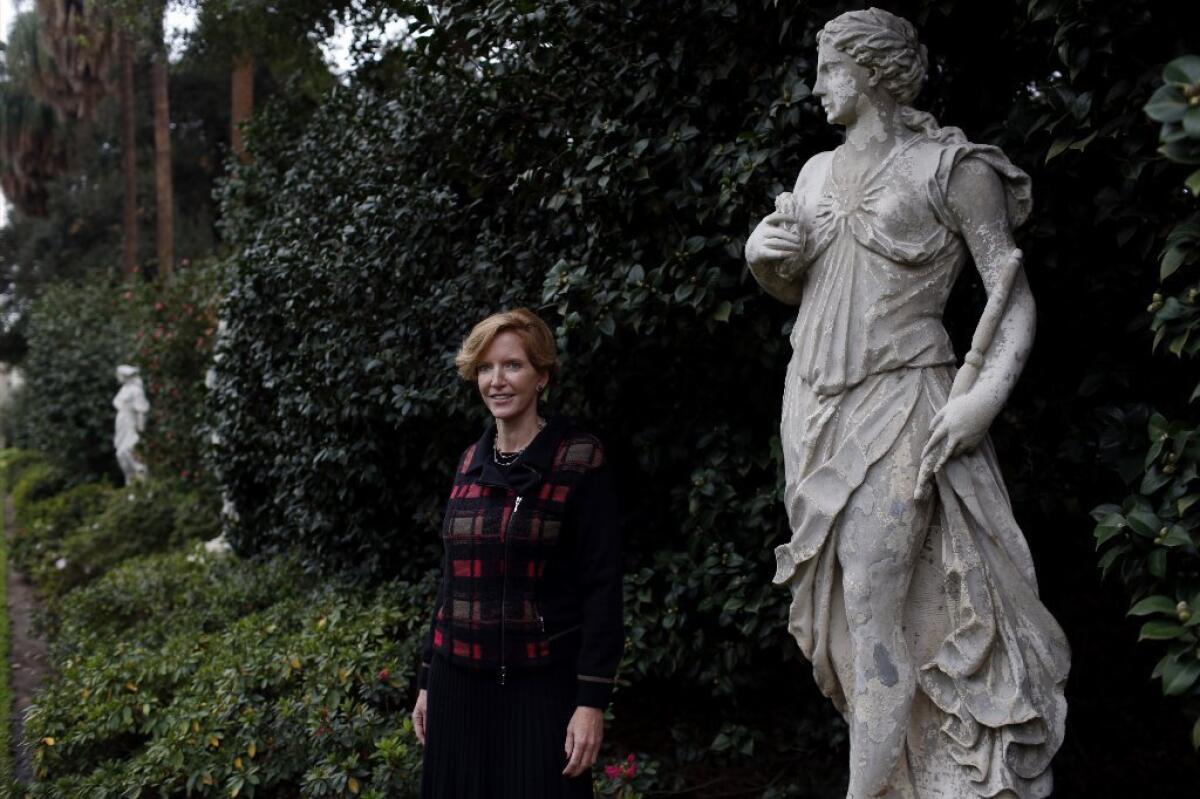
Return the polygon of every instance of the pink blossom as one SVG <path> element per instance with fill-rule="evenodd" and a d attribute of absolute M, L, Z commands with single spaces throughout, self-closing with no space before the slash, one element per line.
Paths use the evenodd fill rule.
<path fill-rule="evenodd" d="M 613 780 L 619 779 L 622 775 L 620 766 L 614 764 L 605 766 L 604 773 L 606 778 Z"/>

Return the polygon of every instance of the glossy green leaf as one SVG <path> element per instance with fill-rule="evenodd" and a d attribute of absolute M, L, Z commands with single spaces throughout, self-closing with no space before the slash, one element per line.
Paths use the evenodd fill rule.
<path fill-rule="evenodd" d="M 1182 121 L 1183 129 L 1188 136 L 1192 138 L 1200 138 L 1200 106 L 1195 107 L 1189 107 L 1183 116 Z"/>
<path fill-rule="evenodd" d="M 1184 634 L 1184 629 L 1179 623 L 1161 620 L 1150 620 L 1143 625 L 1139 634 L 1138 640 L 1172 640 Z"/>
<path fill-rule="evenodd" d="M 1154 595 L 1145 598 L 1134 604 L 1126 614 L 1130 616 L 1141 616 L 1156 613 L 1165 614 L 1174 617 L 1176 612 L 1176 601 L 1167 596 L 1159 595 Z"/>
<path fill-rule="evenodd" d="M 1162 579 L 1166 575 L 1167 557 L 1167 551 L 1164 549 L 1155 549 L 1148 554 L 1146 558 L 1147 571 L 1154 577 Z"/>
<path fill-rule="evenodd" d="M 1162 123 L 1171 123 L 1180 122 L 1188 108 L 1185 100 L 1178 88 L 1169 85 L 1160 87 L 1152 96 L 1150 100 L 1144 107 L 1145 113 L 1153 120 Z"/>
<path fill-rule="evenodd" d="M 1163 695 L 1179 695 L 1188 691 L 1200 677 L 1200 660 L 1185 655 L 1186 660 L 1176 666 L 1169 662 L 1163 672 Z"/>
<path fill-rule="evenodd" d="M 1200 83 L 1200 56 L 1194 55 L 1186 55 L 1173 60 L 1166 65 L 1163 72 L 1163 78 L 1167 83 L 1189 84 Z"/>

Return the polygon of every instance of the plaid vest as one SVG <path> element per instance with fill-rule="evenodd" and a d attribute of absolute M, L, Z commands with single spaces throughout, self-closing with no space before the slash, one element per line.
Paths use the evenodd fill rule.
<path fill-rule="evenodd" d="M 579 612 L 559 589 L 547 592 L 547 585 L 570 585 L 574 551 L 575 517 L 572 499 L 581 480 L 604 462 L 601 444 L 591 435 L 565 435 L 556 419 L 535 440 L 506 476 L 494 465 L 490 438 L 468 447 L 458 465 L 441 532 L 444 549 L 442 583 L 432 625 L 432 650 L 459 664 L 499 670 L 502 682 L 508 669 L 548 664 L 576 656 L 578 649 Z"/>

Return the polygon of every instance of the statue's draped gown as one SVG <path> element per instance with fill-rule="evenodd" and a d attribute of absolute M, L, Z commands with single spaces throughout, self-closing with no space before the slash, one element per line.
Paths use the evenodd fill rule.
<path fill-rule="evenodd" d="M 114 449 L 119 453 L 130 453 L 141 438 L 138 426 L 138 417 L 149 412 L 149 407 L 140 378 L 133 378 L 122 385 L 112 403 L 117 412 L 114 424 Z"/>
<path fill-rule="evenodd" d="M 781 427 L 786 469 L 786 505 L 793 537 L 777 550 L 777 583 L 787 584 L 793 595 L 788 627 L 813 667 L 818 686 L 850 720 L 855 714 L 853 686 L 843 682 L 878 679 L 878 673 L 857 673 L 844 602 L 839 540 L 850 524 L 915 536 L 917 555 L 908 581 L 871 590 L 895 590 L 895 602 L 904 605 L 904 638 L 918 682 L 900 772 L 917 796 L 990 797 L 1008 790 L 1023 798 L 1050 794 L 1049 762 L 1062 740 L 1066 709 L 1063 691 L 1070 659 L 1064 634 L 1039 599 L 1030 551 L 1017 525 L 990 440 L 951 461 L 937 475 L 931 501 L 913 500 L 921 452 L 929 436 L 932 417 L 945 404 L 955 371 L 953 351 L 941 318 L 952 285 L 969 253 L 946 205 L 950 173 L 963 159 L 979 159 L 997 172 L 1005 189 L 1010 227 L 1021 225 L 1031 210 L 1029 179 L 996 148 L 969 144 L 957 129 L 946 128 L 936 140 L 918 135 L 898 145 L 874 170 L 848 186 L 831 173 L 832 152 L 814 157 L 808 190 L 796 186 L 802 215 L 810 220 L 802 303 L 792 333 L 793 354 L 787 375 Z"/>

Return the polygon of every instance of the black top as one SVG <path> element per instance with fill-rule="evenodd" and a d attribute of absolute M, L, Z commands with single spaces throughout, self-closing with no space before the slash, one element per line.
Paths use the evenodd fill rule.
<path fill-rule="evenodd" d="M 578 680 L 577 705 L 607 706 L 623 646 L 621 547 L 611 474 L 598 439 L 572 428 L 564 418 L 552 417 L 514 464 L 501 468 L 493 459 L 495 430 L 492 425 L 460 458 L 443 525 L 443 575 L 422 663 L 428 665 L 435 651 L 460 665 L 497 670 L 501 681 L 509 670 L 571 661 L 575 666 Z M 422 669 L 421 686 L 425 685 L 427 669 Z"/>

